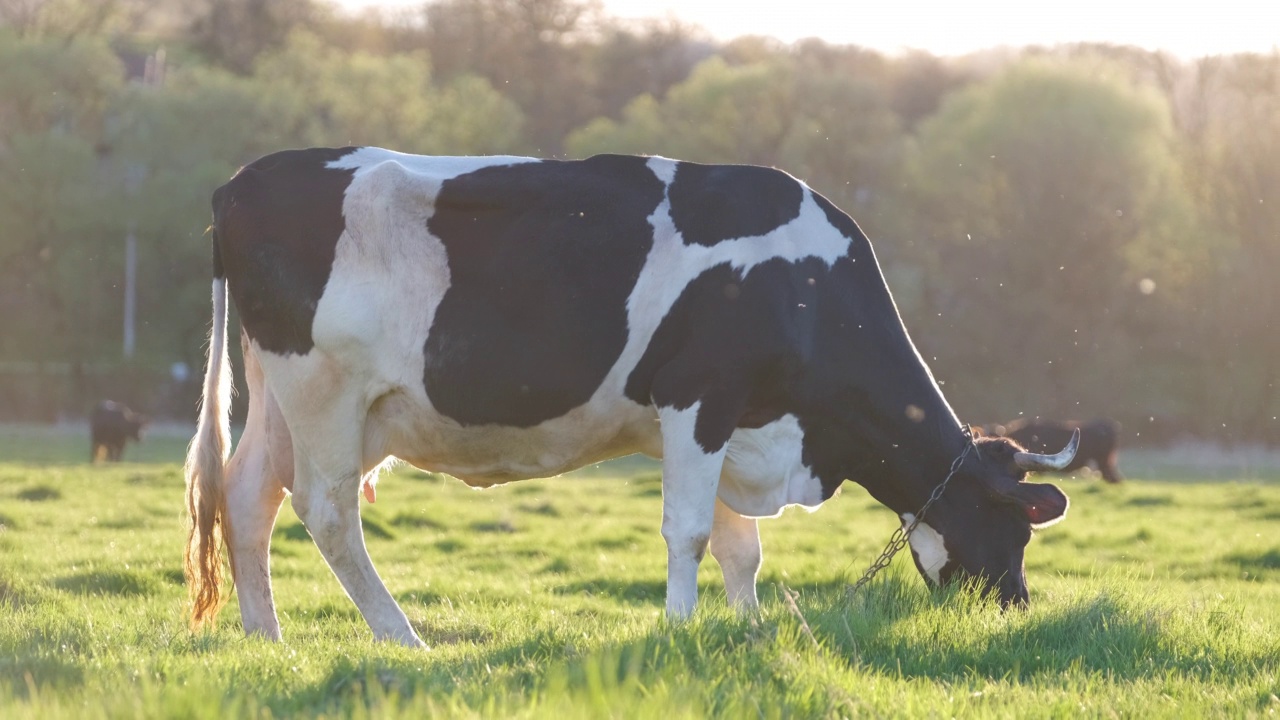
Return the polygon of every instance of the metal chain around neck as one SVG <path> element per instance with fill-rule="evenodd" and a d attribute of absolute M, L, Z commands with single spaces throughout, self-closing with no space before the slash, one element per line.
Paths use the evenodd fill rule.
<path fill-rule="evenodd" d="M 971 450 L 977 451 L 971 427 L 967 424 L 962 428 L 967 441 L 962 450 L 952 463 L 948 473 L 932 493 L 921 509 L 905 527 L 901 526 L 895 530 L 884 550 L 857 582 L 850 587 L 848 594 L 853 595 L 883 569 L 888 566 L 894 557 L 908 542 L 909 536 L 923 519 L 928 510 L 942 495 L 950 481 L 956 474 Z"/>

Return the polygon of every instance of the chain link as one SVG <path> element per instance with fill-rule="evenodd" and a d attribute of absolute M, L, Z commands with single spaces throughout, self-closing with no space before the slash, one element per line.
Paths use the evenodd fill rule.
<path fill-rule="evenodd" d="M 897 528 L 892 535 L 887 546 L 858 581 L 849 588 L 848 594 L 853 595 L 883 569 L 889 565 L 894 557 L 907 543 L 910 535 L 922 520 L 929 509 L 942 495 L 950 481 L 958 471 L 970 451 L 976 449 L 971 427 L 967 423 L 963 429 L 966 439 L 965 446 L 953 462 L 948 473 L 942 481 L 934 490 L 921 509 L 907 526 Z"/>

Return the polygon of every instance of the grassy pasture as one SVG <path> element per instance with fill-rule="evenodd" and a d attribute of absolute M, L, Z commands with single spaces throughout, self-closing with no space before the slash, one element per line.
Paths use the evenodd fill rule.
<path fill-rule="evenodd" d="M 377 505 L 363 505 L 367 542 L 382 576 L 432 650 L 423 653 L 375 642 L 286 503 L 275 532 L 271 559 L 285 643 L 243 639 L 233 595 L 215 631 L 191 634 L 183 619 L 181 437 L 158 437 L 125 451 L 132 462 L 104 468 L 86 465 L 87 438 L 30 428 L 0 428 L 0 718 L 353 716 L 598 717 L 1070 716 L 1275 716 L 1280 707 L 1280 487 L 1274 480 L 1160 479 L 1126 464 L 1131 481 L 1115 488 L 1091 479 L 1062 479 L 1074 503 L 1066 521 L 1037 535 L 1027 553 L 1033 608 L 1004 614 L 960 591 L 929 593 L 904 557 L 882 579 L 851 599 L 844 588 L 878 553 L 896 520 L 854 485 L 814 515 L 796 509 L 762 524 L 765 553 L 759 617 L 739 618 L 726 611 L 718 568 L 709 557 L 701 574 L 702 602 L 694 621 L 674 626 L 662 618 L 666 554 L 659 536 L 660 486 L 655 465 L 630 458 L 553 480 L 533 481 L 476 492 L 454 481 L 405 468 L 382 479 Z"/>

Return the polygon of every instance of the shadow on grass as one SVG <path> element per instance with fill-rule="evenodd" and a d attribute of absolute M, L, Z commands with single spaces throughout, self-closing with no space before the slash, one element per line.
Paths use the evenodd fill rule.
<path fill-rule="evenodd" d="M 63 496 L 58 489 L 46 486 L 40 485 L 21 490 L 16 496 L 19 499 L 31 502 L 40 502 L 59 499 Z"/>
<path fill-rule="evenodd" d="M 397 601 L 403 605 L 432 605 L 441 602 L 444 596 L 438 593 L 426 590 L 419 589 L 401 593 L 396 596 Z"/>
<path fill-rule="evenodd" d="M 18 698 L 30 699 L 33 686 L 38 694 L 50 688 L 62 689 L 83 685 L 84 681 L 84 669 L 76 664 L 76 660 L 49 655 L 35 657 L 24 655 L 6 657 L 0 654 L 0 678 L 7 678 L 13 695 Z"/>
<path fill-rule="evenodd" d="M 1064 674 L 1104 675 L 1116 684 L 1179 675 L 1208 678 L 1234 674 L 1250 678 L 1274 659 L 1277 642 L 1255 643 L 1247 650 L 1217 648 L 1186 628 L 1205 620 L 1203 610 L 1176 617 L 1137 598 L 1105 591 L 1075 601 L 1054 603 L 1052 613 L 1004 614 L 959 591 L 928 592 L 917 578 L 888 575 L 850 596 L 841 580 L 787 586 L 788 594 L 798 598 L 795 615 L 782 606 L 783 589 L 775 583 L 761 585 L 764 614 L 743 619 L 705 607 L 724 598 L 705 592 L 702 612 L 686 625 L 651 621 L 619 641 L 591 639 L 575 622 L 552 621 L 507 637 L 499 620 L 478 616 L 437 616 L 414 625 L 431 645 L 474 644 L 474 650 L 443 662 L 433 655 L 360 645 L 341 658 L 320 678 L 305 685 L 262 683 L 256 698 L 274 715 L 353 715 L 353 709 L 377 710 L 387 698 L 452 698 L 482 713 L 495 696 L 544 694 L 555 682 L 574 695 L 590 692 L 603 678 L 606 688 L 629 684 L 706 688 L 707 716 L 732 715 L 734 697 L 788 698 L 788 711 L 799 716 L 821 716 L 842 705 L 838 687 L 796 671 L 797 659 L 807 655 L 839 658 L 862 671 L 897 677 L 941 679 L 962 686 L 977 677 L 1001 681 L 1034 679 L 1053 687 Z M 15 653 L 19 665 L 38 668 L 41 684 L 71 685 L 80 682 L 78 667 L 60 664 L 46 649 L 57 647 L 67 633 L 85 636 L 89 630 L 51 617 L 49 631 Z M 595 592 L 627 602 L 639 599 L 660 608 L 664 583 L 596 581 L 563 586 L 566 592 Z M 303 613 L 317 619 L 360 619 L 351 603 L 334 601 Z M 1237 618 L 1216 619 L 1226 634 L 1248 630 Z M 0 672 L 17 669 L 0 656 Z M 802 621 L 812 630 L 816 643 L 800 630 Z M 401 601 L 436 600 L 402 595 Z"/>
<path fill-rule="evenodd" d="M 500 634 L 487 625 L 441 623 L 416 625 L 425 642 L 434 646 L 475 642 L 482 651 L 455 662 L 425 662 L 430 656 L 392 651 L 387 657 L 340 657 L 326 677 L 309 686 L 258 695 L 264 706 L 276 715 L 317 714 L 350 715 L 353 707 L 375 710 L 389 697 L 436 699 L 450 697 L 491 717 L 493 699 L 508 693 L 527 694 L 545 691 L 549 681 L 562 683 L 571 693 L 599 687 L 602 673 L 605 687 L 640 678 L 670 677 L 675 671 L 702 663 L 708 648 L 748 653 L 753 640 L 771 643 L 775 636 L 746 621 L 715 618 L 698 622 L 694 627 L 655 622 L 651 630 L 632 641 L 599 645 L 585 639 L 579 628 L 563 625 L 540 629 L 515 642 L 502 643 Z M 762 668 L 753 666 L 740 668 L 753 682 Z M 699 682 L 695 673 L 683 673 L 691 683 Z"/>
<path fill-rule="evenodd" d="M 53 582 L 54 586 L 62 590 L 81 595 L 145 596 L 153 594 L 158 590 L 157 581 L 154 576 L 131 572 L 107 571 L 92 571 L 59 578 Z"/>
<path fill-rule="evenodd" d="M 1254 552 L 1238 552 L 1224 557 L 1226 561 L 1240 568 L 1252 576 L 1265 577 L 1280 575 L 1280 548 L 1272 548 L 1266 551 Z"/>
<path fill-rule="evenodd" d="M 555 505 L 549 502 L 545 502 L 538 504 L 523 504 L 517 505 L 516 509 L 521 512 L 529 514 L 540 515 L 550 517 L 560 517 L 561 513 Z"/>
<path fill-rule="evenodd" d="M 179 470 L 166 469 L 148 472 L 132 474 L 125 479 L 126 484 L 151 487 L 173 487 L 181 485 L 184 481 L 182 474 Z"/>
<path fill-rule="evenodd" d="M 402 512 L 391 519 L 390 524 L 399 527 L 404 527 L 416 529 L 428 529 L 441 530 L 447 527 L 442 523 L 421 513 L 416 513 Z"/>
<path fill-rule="evenodd" d="M 172 567 L 157 571 L 157 575 L 165 582 L 175 585 L 185 585 L 186 581 L 184 571 L 179 567 Z"/>
<path fill-rule="evenodd" d="M 592 579 L 557 586 L 551 591 L 558 595 L 580 595 L 597 596 L 610 599 L 629 606 L 659 604 L 665 600 L 666 582 L 662 580 L 634 581 L 625 581 L 598 579 Z"/>
<path fill-rule="evenodd" d="M 1012 614 L 1034 611 L 1010 610 L 999 620 L 981 618 L 1000 611 L 964 590 L 929 591 L 909 586 L 903 578 L 887 577 L 860 591 L 866 595 L 850 603 L 828 593 L 815 600 L 806 620 L 831 652 L 849 658 L 852 663 L 896 676 L 959 680 L 977 675 L 996 680 L 1006 679 L 1025 680 L 1034 676 L 1053 678 L 1071 670 L 1100 674 L 1121 681 L 1167 677 L 1172 672 L 1207 679 L 1233 673 L 1255 673 L 1261 664 L 1274 661 L 1280 643 L 1272 641 L 1238 653 L 1214 645 L 1211 639 L 1192 637 L 1197 634 L 1184 619 L 1174 619 L 1174 612 L 1104 591 L 1049 614 L 1022 617 Z M 1217 622 L 1236 623 L 1240 620 L 1219 618 Z M 919 618 L 933 614 L 928 623 Z"/>
<path fill-rule="evenodd" d="M 1130 507 L 1148 507 L 1169 506 L 1177 504 L 1175 500 L 1171 495 L 1141 495 L 1130 498 L 1122 504 Z"/>

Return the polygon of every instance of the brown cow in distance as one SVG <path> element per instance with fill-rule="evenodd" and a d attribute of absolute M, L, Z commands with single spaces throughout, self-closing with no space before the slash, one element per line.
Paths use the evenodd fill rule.
<path fill-rule="evenodd" d="M 134 412 L 122 403 L 109 400 L 104 400 L 95 407 L 90 417 L 91 435 L 91 461 L 95 462 L 104 457 L 109 461 L 120 461 L 123 449 L 128 441 L 141 441 L 141 432 L 147 422 L 146 416 Z"/>
<path fill-rule="evenodd" d="M 980 430 L 986 435 L 1009 437 L 1031 452 L 1044 452 L 1045 448 L 1057 446 L 1070 439 L 1074 430 L 1078 428 L 1080 432 L 1079 448 L 1073 461 L 1057 473 L 1068 473 L 1090 465 L 1099 471 L 1107 482 L 1118 483 L 1124 479 L 1117 467 L 1118 443 L 1121 426 L 1119 422 L 1108 418 L 1102 418 L 1083 423 L 1075 421 L 1056 421 L 1039 418 L 1019 418 L 1008 423 L 982 426 Z"/>

